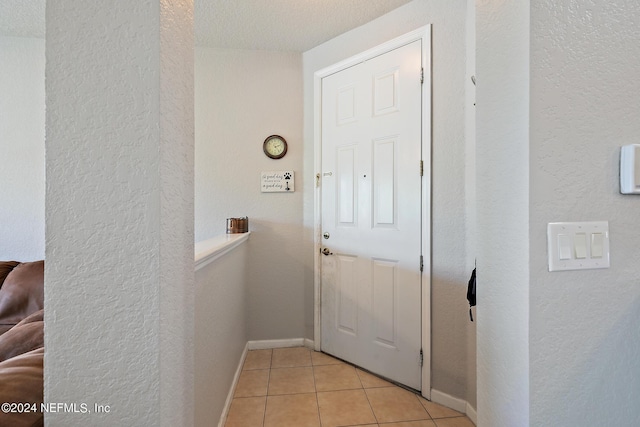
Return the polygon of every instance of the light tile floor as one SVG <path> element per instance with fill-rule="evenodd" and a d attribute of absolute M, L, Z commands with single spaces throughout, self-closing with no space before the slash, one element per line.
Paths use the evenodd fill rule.
<path fill-rule="evenodd" d="M 349 426 L 372 427 L 474 427 L 473 423 L 462 414 L 424 399 L 420 396 L 325 354 L 301 347 L 248 351 L 227 418 L 225 427 L 344 427 Z"/>

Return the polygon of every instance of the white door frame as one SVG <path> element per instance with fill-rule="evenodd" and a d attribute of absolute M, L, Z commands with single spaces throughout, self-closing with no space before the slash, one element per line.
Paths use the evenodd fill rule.
<path fill-rule="evenodd" d="M 325 77 L 415 41 L 422 40 L 422 64 L 424 71 L 424 82 L 422 86 L 422 159 L 425 165 L 425 172 L 422 185 L 422 250 L 424 258 L 424 269 L 422 273 L 422 330 L 421 343 L 423 351 L 422 384 L 422 396 L 430 400 L 431 394 L 431 240 L 431 121 L 432 117 L 431 110 L 431 24 L 418 29 L 335 64 L 315 72 L 314 77 L 314 171 L 316 179 L 314 209 L 314 344 L 316 352 L 320 350 L 321 342 L 321 259 L 320 249 L 322 244 L 321 189 L 322 174 L 321 163 L 321 136 L 322 79 Z M 426 328 L 424 319 L 429 320 Z"/>

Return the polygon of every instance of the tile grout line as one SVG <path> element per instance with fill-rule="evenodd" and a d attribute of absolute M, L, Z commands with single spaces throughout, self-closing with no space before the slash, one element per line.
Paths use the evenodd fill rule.
<path fill-rule="evenodd" d="M 436 424 L 434 419 L 431 415 L 429 411 L 427 409 L 422 403 L 420 399 L 422 397 L 416 393 L 414 393 L 414 395 L 420 406 L 427 414 L 430 420 L 434 422 L 434 424 Z M 437 425 L 435 426 L 437 427 Z"/>
<path fill-rule="evenodd" d="M 265 398 L 265 408 L 263 416 L 263 421 L 262 423 L 263 427 L 265 426 L 266 422 L 266 415 L 269 393 L 270 381 L 271 375 L 271 371 L 273 368 L 273 349 L 270 349 L 269 368 L 269 372 L 267 386 L 267 390 Z"/>
<path fill-rule="evenodd" d="M 371 411 L 377 424 L 379 425 L 380 423 L 371 404 L 370 400 L 365 388 L 363 385 L 363 390 Z M 358 376 L 357 371 L 356 369 L 356 373 L 362 385 L 362 382 L 359 375 Z"/>
<path fill-rule="evenodd" d="M 313 362 L 313 356 L 311 352 L 310 353 L 312 371 L 312 375 L 316 400 L 316 402 L 318 410 L 318 416 L 319 426 L 322 427 L 322 419 L 320 413 L 320 406 L 318 398 L 318 392 L 316 384 L 315 373 L 315 366 Z"/>
<path fill-rule="evenodd" d="M 359 381 L 361 385 L 361 387 L 369 405 L 371 412 L 373 415 L 375 420 L 375 424 L 379 426 L 381 424 L 380 423 L 374 411 L 370 401 L 363 382 L 362 383 L 362 378 L 361 378 L 357 368 L 353 366 L 354 370 Z"/>

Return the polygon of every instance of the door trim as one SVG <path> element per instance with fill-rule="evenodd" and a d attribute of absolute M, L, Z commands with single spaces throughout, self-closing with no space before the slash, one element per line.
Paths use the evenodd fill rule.
<path fill-rule="evenodd" d="M 432 111 L 431 88 L 431 23 L 359 54 L 318 71 L 314 73 L 314 174 L 315 178 L 314 211 L 314 343 L 315 351 L 320 351 L 321 341 L 321 257 L 320 250 L 322 243 L 321 219 L 322 205 L 320 186 L 322 174 L 321 165 L 321 136 L 322 79 L 330 75 L 418 40 L 422 40 L 422 64 L 424 71 L 424 82 L 422 86 L 422 160 L 427 166 L 422 185 L 422 250 L 424 258 L 424 269 L 422 273 L 422 334 L 421 338 L 423 353 L 422 380 L 422 396 L 430 400 L 431 395 L 431 166 Z M 426 328 L 424 319 L 429 320 Z"/>

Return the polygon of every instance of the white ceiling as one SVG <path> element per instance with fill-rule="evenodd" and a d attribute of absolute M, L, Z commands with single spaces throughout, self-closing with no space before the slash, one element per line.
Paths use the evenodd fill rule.
<path fill-rule="evenodd" d="M 338 35 L 372 20 L 410 1 L 411 0 L 195 0 L 195 35 L 196 45 L 223 48 L 295 51 L 302 52 L 314 47 Z M 0 0 L 0 35 L 44 38 L 45 16 L 45 0 Z"/>

